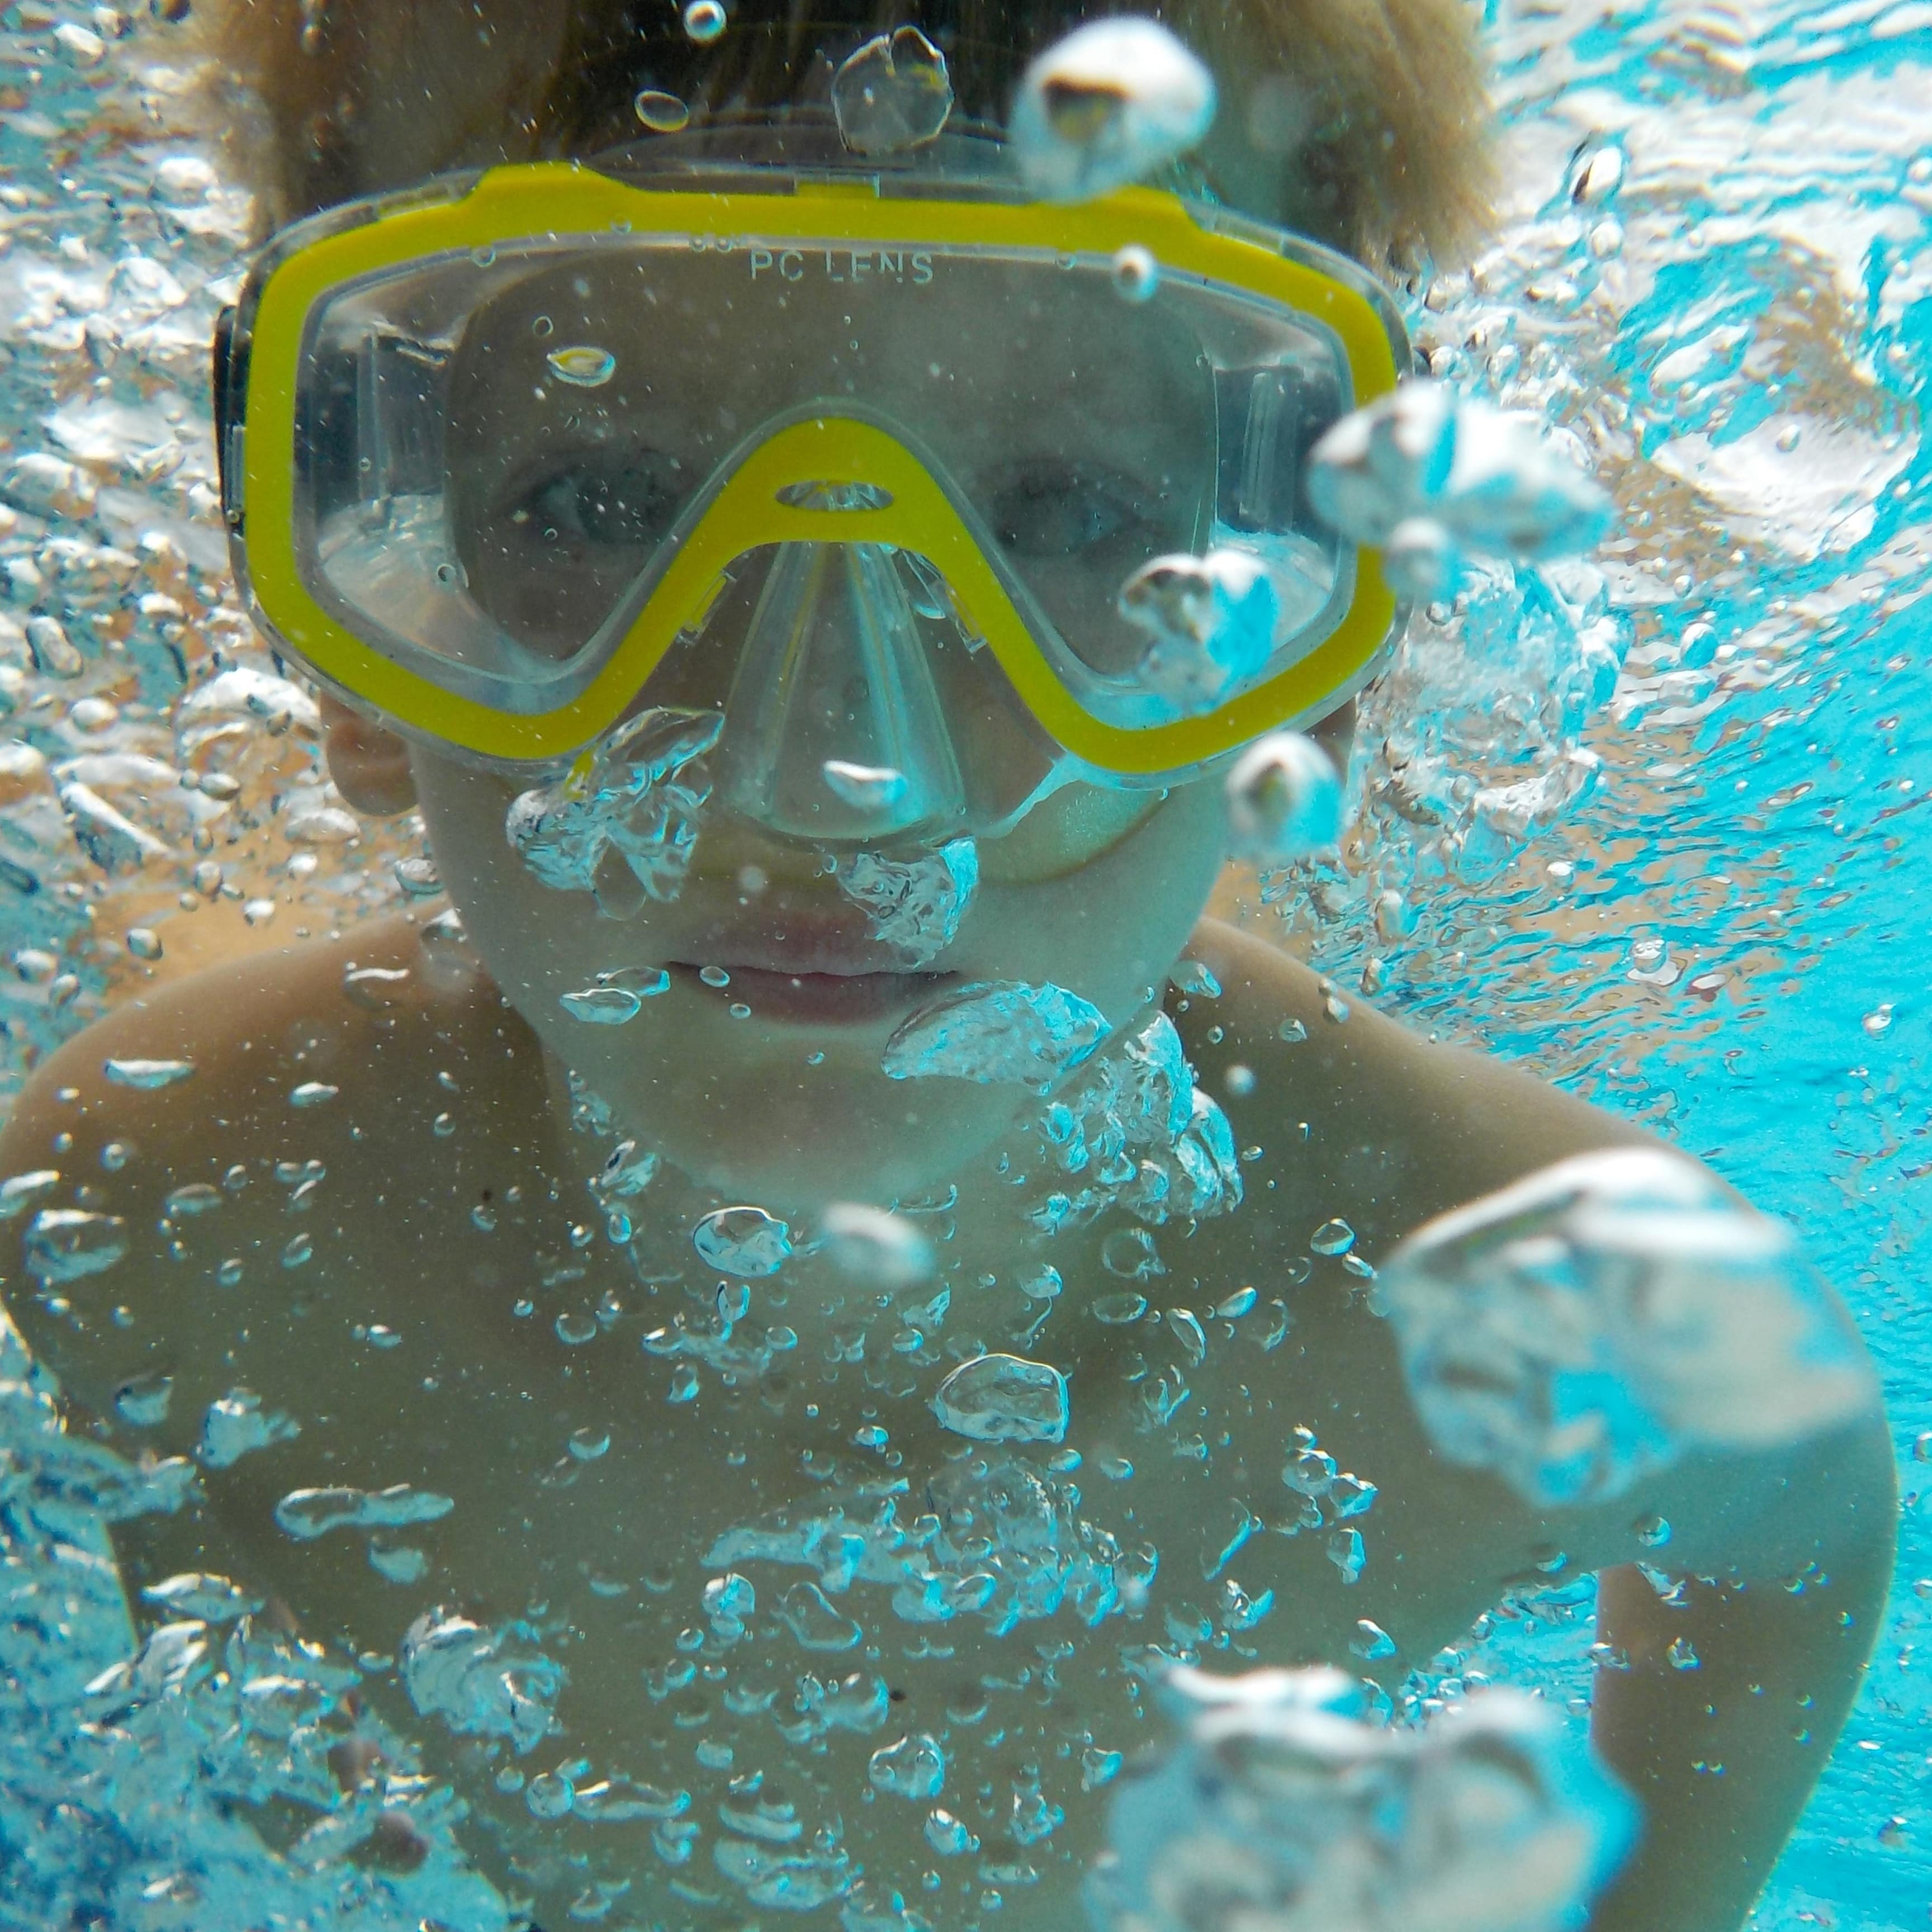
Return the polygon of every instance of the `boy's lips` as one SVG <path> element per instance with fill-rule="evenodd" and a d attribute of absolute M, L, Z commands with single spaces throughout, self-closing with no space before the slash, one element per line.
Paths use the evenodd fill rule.
<path fill-rule="evenodd" d="M 823 1023 L 862 1023 L 917 1004 L 958 976 L 952 972 L 908 969 L 890 948 L 872 937 L 862 913 L 855 917 L 841 908 L 797 908 L 778 906 L 756 926 L 725 919 L 709 922 L 683 944 L 686 957 L 664 962 L 676 976 L 698 984 L 700 968 L 715 966 L 730 974 L 729 987 L 716 990 L 728 998 L 743 1000 L 758 1018 Z"/>
<path fill-rule="evenodd" d="M 817 1024 L 861 1024 L 910 1009 L 959 977 L 956 974 L 896 970 L 843 971 L 781 971 L 740 964 L 726 968 L 730 976 L 728 986 L 717 990 L 723 997 L 744 1001 L 758 1018 Z M 669 967 L 674 977 L 698 985 L 698 968 L 675 961 Z"/>

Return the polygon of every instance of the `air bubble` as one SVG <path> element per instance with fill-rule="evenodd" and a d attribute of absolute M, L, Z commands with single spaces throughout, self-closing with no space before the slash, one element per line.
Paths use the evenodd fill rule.
<path fill-rule="evenodd" d="M 1340 778 L 1326 753 L 1311 738 L 1298 733 L 1276 731 L 1260 740 L 1240 756 L 1226 781 L 1229 855 L 1263 866 L 1281 866 L 1334 845 L 1340 834 L 1342 800 Z M 1293 1037 L 1286 1029 L 1299 1022 L 1283 1022 L 1280 1036 Z"/>
<path fill-rule="evenodd" d="M 641 1010 L 641 1001 L 636 992 L 617 986 L 601 986 L 560 994 L 560 1004 L 572 1018 L 584 1023 L 604 1025 L 622 1024 L 634 1018 Z"/>
<path fill-rule="evenodd" d="M 75 1209 L 40 1210 L 30 1226 L 25 1244 L 26 1268 L 43 1288 L 61 1285 L 104 1271 L 118 1263 L 128 1252 L 128 1243 L 124 1220 L 120 1216 Z"/>
<path fill-rule="evenodd" d="M 1166 29 L 1150 20 L 1129 16 L 1096 21 L 1074 31 L 1033 62 L 1022 77 L 1008 131 L 1023 177 L 1033 193 L 1050 201 L 1088 200 L 1149 176 L 1201 141 L 1212 122 L 1215 106 L 1214 83 L 1206 67 Z"/>
<path fill-rule="evenodd" d="M 374 1492 L 349 1486 L 301 1489 L 286 1493 L 274 1507 L 274 1521 L 284 1533 L 299 1540 L 314 1540 L 340 1528 L 374 1528 L 406 1526 L 440 1520 L 455 1508 L 454 1498 L 403 1483 Z"/>
<path fill-rule="evenodd" d="M 950 115 L 954 98 L 944 55 L 916 27 L 904 25 L 890 34 L 880 34 L 864 43 L 841 64 L 832 80 L 832 105 L 842 140 L 847 150 L 862 155 L 900 154 L 936 140 Z"/>
<path fill-rule="evenodd" d="M 789 1586 L 778 1600 L 777 1614 L 802 1648 L 814 1651 L 839 1652 L 854 1648 L 862 1640 L 863 1632 L 859 1624 L 833 1606 L 818 1584 L 804 1581 Z"/>
<path fill-rule="evenodd" d="M 706 1264 L 727 1274 L 750 1280 L 776 1274 L 794 1251 L 788 1225 L 754 1205 L 719 1208 L 704 1216 L 693 1230 L 693 1246 Z"/>
<path fill-rule="evenodd" d="M 828 1206 L 821 1219 L 819 1244 L 838 1271 L 867 1285 L 890 1289 L 913 1286 L 932 1276 L 937 1262 L 932 1242 L 912 1221 L 880 1208 L 841 1202 Z"/>
<path fill-rule="evenodd" d="M 1832 1316 L 1828 1296 L 1783 1223 L 1740 1208 L 1690 1161 L 1658 1150 L 1622 1149 L 1574 1156 L 1426 1225 L 1405 1240 L 1384 1266 L 1374 1303 L 1394 1325 L 1412 1396 L 1435 1447 L 1452 1462 L 1493 1470 L 1534 1507 L 1588 1505 L 1614 1497 L 1696 1445 L 1753 1453 L 1797 1442 L 1848 1422 L 1876 1400 L 1869 1364 Z"/>
<path fill-rule="evenodd" d="M 939 1856 L 949 1858 L 976 1854 L 982 1842 L 960 1819 L 944 1808 L 935 1808 L 928 1816 L 922 1831 L 928 1845 Z"/>
<path fill-rule="evenodd" d="M 0 1221 L 11 1220 L 44 1198 L 58 1186 L 62 1177 L 57 1169 L 33 1170 L 8 1178 L 0 1184 Z"/>
<path fill-rule="evenodd" d="M 195 1070 L 193 1061 L 178 1059 L 110 1058 L 103 1064 L 104 1078 L 113 1084 L 146 1091 L 175 1084 L 193 1077 Z"/>
<path fill-rule="evenodd" d="M 406 896 L 412 898 L 434 897 L 444 890 L 440 873 L 433 858 L 419 856 L 397 860 L 392 870 L 398 884 Z"/>
<path fill-rule="evenodd" d="M 553 1326 L 559 1340 L 569 1346 L 581 1346 L 594 1340 L 599 1331 L 595 1316 L 587 1311 L 572 1310 L 559 1313 Z"/>
<path fill-rule="evenodd" d="M 1114 287 L 1124 300 L 1134 304 L 1145 303 L 1157 292 L 1160 284 L 1160 267 L 1152 252 L 1140 244 L 1131 244 L 1123 246 L 1113 256 L 1109 270 Z"/>
<path fill-rule="evenodd" d="M 728 22 L 727 10 L 721 0 L 688 0 L 681 15 L 684 33 L 692 42 L 702 45 L 714 42 L 724 32 Z"/>
<path fill-rule="evenodd" d="M 1348 542 L 1379 548 L 1408 519 L 1432 520 L 1458 545 L 1487 555 L 1542 561 L 1589 549 L 1606 528 L 1611 509 L 1605 494 L 1542 435 L 1540 424 L 1452 392 L 1425 379 L 1407 379 L 1390 394 L 1342 418 L 1323 436 L 1308 459 L 1306 488 L 1318 515 Z"/>
<path fill-rule="evenodd" d="M 1116 1228 L 1102 1243 L 1102 1264 L 1109 1273 L 1126 1280 L 1153 1279 L 1164 1275 L 1166 1270 L 1152 1236 L 1145 1228 Z"/>
<path fill-rule="evenodd" d="M 860 811 L 874 814 L 890 811 L 905 794 L 908 782 L 903 772 L 890 766 L 871 766 L 836 759 L 825 760 L 820 770 L 828 789 L 844 802 Z"/>
<path fill-rule="evenodd" d="M 1120 614 L 1152 640 L 1134 676 L 1138 683 L 1162 699 L 1180 716 L 1194 716 L 1214 708 L 1260 673 L 1273 654 L 1281 608 L 1280 592 L 1264 562 L 1246 550 L 1223 546 L 1200 556 L 1178 554 L 1157 556 L 1137 568 L 1123 584 L 1117 601 Z"/>
<path fill-rule="evenodd" d="M 246 1455 L 298 1436 L 300 1425 L 284 1412 L 263 1412 L 259 1396 L 246 1389 L 237 1389 L 211 1403 L 205 1412 L 196 1456 L 203 1466 L 212 1468 L 230 1468 Z M 339 1495 L 362 1496 L 360 1491 L 324 1492 L 296 1492 L 300 1496 Z"/>
<path fill-rule="evenodd" d="M 116 1389 L 113 1400 L 116 1413 L 130 1426 L 145 1428 L 157 1426 L 168 1418 L 174 1387 L 174 1378 L 164 1372 L 152 1372 L 134 1377 Z"/>
<path fill-rule="evenodd" d="M 646 88 L 638 92 L 634 98 L 633 109 L 638 122 L 650 132 L 659 134 L 673 134 L 680 131 L 688 124 L 691 116 L 688 106 L 678 97 L 666 92 Z"/>
<path fill-rule="evenodd" d="M 945 1785 L 946 1761 L 941 1746 L 931 1735 L 922 1732 L 906 1736 L 874 1752 L 868 1762 L 868 1777 L 874 1789 L 907 1800 L 922 1802 L 938 1796 Z"/>
<path fill-rule="evenodd" d="M 957 988 L 916 1012 L 898 1028 L 886 1045 L 883 1070 L 892 1078 L 949 1076 L 983 1083 L 1012 1082 L 1044 1094 L 1059 1076 L 1087 1059 L 1106 1039 L 1106 1018 L 1090 1002 L 1064 988 L 1010 982 L 976 982 Z"/>
<path fill-rule="evenodd" d="M 550 351 L 545 359 L 550 370 L 560 381 L 580 388 L 597 388 L 608 382 L 616 371 L 616 358 L 611 351 L 592 345 L 577 345 Z"/>
<path fill-rule="evenodd" d="M 1063 1441 L 1069 1420 L 1066 1377 L 1049 1364 L 996 1353 L 979 1357 L 956 1368 L 942 1382 L 931 1405 L 943 1428 L 980 1442 Z"/>
<path fill-rule="evenodd" d="M 1339 1256 L 1349 1253 L 1355 1241 L 1354 1231 L 1346 1221 L 1338 1217 L 1323 1222 L 1310 1238 L 1310 1246 L 1312 1252 L 1324 1256 Z"/>

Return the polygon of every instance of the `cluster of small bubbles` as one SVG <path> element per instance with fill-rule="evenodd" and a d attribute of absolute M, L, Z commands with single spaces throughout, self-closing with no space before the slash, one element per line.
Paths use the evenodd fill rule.
<path fill-rule="evenodd" d="M 923 968 L 952 943 L 977 890 L 980 873 L 977 846 L 974 838 L 962 836 L 910 860 L 891 860 L 866 850 L 828 861 L 826 868 L 836 879 L 841 893 L 866 910 L 874 939 L 892 948 L 905 968 Z"/>
<path fill-rule="evenodd" d="M 1321 1449 L 1315 1434 L 1299 1426 L 1293 1433 L 1293 1447 L 1281 1478 L 1285 1486 L 1300 1499 L 1295 1519 L 1278 1527 L 1287 1535 L 1327 1530 L 1326 1552 L 1346 1584 L 1354 1584 L 1360 1576 L 1367 1556 L 1365 1543 L 1355 1521 L 1370 1511 L 1378 1493 L 1376 1485 L 1340 1468 L 1333 1456 Z"/>
<path fill-rule="evenodd" d="M 649 900 L 664 903 L 678 897 L 697 842 L 698 823 L 711 789 L 701 761 L 719 740 L 723 720 L 718 713 L 651 710 L 639 712 L 614 728 L 563 780 L 524 792 L 513 801 L 506 819 L 506 837 L 536 878 L 553 890 L 591 892 L 603 914 L 614 919 L 632 918 Z"/>
<path fill-rule="evenodd" d="M 950 989 L 903 1022 L 886 1043 L 883 1060 L 884 1071 L 892 1078 L 950 1076 L 985 1084 L 1014 1082 L 1044 1094 L 1058 1078 L 1088 1058 L 1106 1037 L 1106 1018 L 1090 1001 L 1065 988 L 1014 982 L 975 982 Z"/>
<path fill-rule="evenodd" d="M 1231 1212 L 1242 1199 L 1243 1187 L 1232 1130 L 1219 1105 L 1196 1084 L 1175 1028 L 1164 1012 L 1156 1012 L 1138 1027 L 1122 1034 L 1049 1100 L 1036 1127 L 1048 1161 L 1067 1182 L 1030 1206 L 1028 1216 L 1043 1232 L 1088 1224 L 1111 1208 L 1122 1208 L 1143 1223 L 1157 1226 L 1177 1217 L 1205 1219 Z"/>
<path fill-rule="evenodd" d="M 1210 710 L 1255 677 L 1272 657 L 1281 621 L 1282 600 L 1275 578 L 1265 561 L 1248 550 L 1223 546 L 1200 556 L 1179 554 L 1157 556 L 1138 568 L 1124 583 L 1117 599 L 1120 615 L 1151 640 L 1135 674 L 1138 682 L 1165 700 L 1178 717 Z"/>
<path fill-rule="evenodd" d="M 513 1625 L 488 1631 L 451 1610 L 440 1606 L 418 1616 L 405 1634 L 398 1659 L 401 1681 L 418 1714 L 439 1719 L 454 1733 L 504 1738 L 520 1756 L 534 1748 L 549 1732 L 554 1720 L 550 1710 L 563 1681 L 562 1669 L 542 1652 L 522 1652 L 512 1648 L 522 1633 Z"/>

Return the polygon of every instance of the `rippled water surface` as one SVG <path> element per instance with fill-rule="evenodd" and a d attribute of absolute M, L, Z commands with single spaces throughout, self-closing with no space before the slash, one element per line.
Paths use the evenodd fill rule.
<path fill-rule="evenodd" d="M 1524 1060 L 1599 1104 L 1660 1127 L 1798 1228 L 1849 1298 L 1886 1375 L 1906 1493 L 1899 1585 L 1862 1701 L 1757 1918 L 1761 1925 L 1918 1926 L 1932 1890 L 1925 1639 L 1932 1567 L 1919 1492 L 1932 1492 L 1932 1324 L 1923 1288 L 1932 1156 L 1928 934 L 1932 932 L 1932 611 L 1922 400 L 1932 358 L 1932 14 L 1916 0 L 1829 6 L 1498 6 L 1489 23 L 1508 122 L 1505 236 L 1470 272 L 1417 288 L 1412 320 L 1438 375 L 1563 424 L 1618 501 L 1620 524 L 1589 568 L 1486 569 L 1419 627 L 1364 721 L 1342 863 L 1228 881 L 1224 906 L 1423 1028 Z M 0 1082 L 10 1092 L 40 1053 L 143 986 L 240 949 L 325 933 L 434 885 L 410 821 L 378 830 L 347 814 L 320 770 L 314 704 L 255 644 L 231 598 L 206 416 L 208 340 L 234 288 L 246 207 L 170 119 L 182 85 L 163 25 L 23 3 L 0 41 Z M 37 1480 L 0 1450 L 0 1514 L 13 1605 L 0 1645 L 19 1721 L 0 1734 L 0 1846 L 9 1924 L 63 1922 L 76 1900 L 114 1896 L 128 1925 L 242 1924 L 265 1896 L 292 1918 L 361 1910 L 363 1924 L 490 1923 L 432 1805 L 416 1818 L 433 1855 L 377 1898 L 322 1878 L 326 1828 L 268 1833 L 295 1855 L 270 1865 L 249 1820 L 303 1804 L 303 1751 L 349 1681 L 293 1645 L 228 1660 L 231 1680 L 273 1676 L 274 1695 L 189 1719 L 128 1710 L 130 1638 L 102 1522 L 172 1504 L 183 1472 L 134 1468 L 80 1442 L 55 1450 L 24 1396 L 9 1409 L 8 1440 L 47 1455 Z M 1498 1618 L 1485 1664 L 1581 1702 L 1591 1606 L 1572 1588 Z M 148 1684 L 203 1670 L 245 1604 L 206 1597 L 148 1610 L 208 1626 L 142 1652 Z M 415 1666 L 458 1697 L 460 1633 L 413 1631 Z M 104 1792 L 112 1766 L 120 1802 L 51 1810 L 56 1793 Z M 194 1865 L 199 1904 L 167 1876 Z"/>

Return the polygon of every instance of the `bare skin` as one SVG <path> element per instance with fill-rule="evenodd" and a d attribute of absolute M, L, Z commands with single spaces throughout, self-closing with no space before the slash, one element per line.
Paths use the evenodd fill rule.
<path fill-rule="evenodd" d="M 478 1865 L 553 1932 L 592 1881 L 630 1885 L 611 1922 L 740 1924 L 750 1908 L 711 1862 L 728 1780 L 757 1769 L 795 1806 L 803 1845 L 830 1822 L 878 1910 L 896 1892 L 938 1924 L 982 1922 L 996 1891 L 1001 1923 L 1063 1926 L 1104 1825 L 1105 1793 L 1082 1790 L 1082 1754 L 1149 1744 L 1142 1654 L 1220 1612 L 1226 1576 L 1274 1606 L 1249 1629 L 1202 1641 L 1210 1668 L 1331 1660 L 1391 1687 L 1521 1584 L 1603 1570 L 1602 1634 L 1631 1664 L 1600 1676 L 1594 1735 L 1648 1804 L 1648 1836 L 1592 1924 L 1708 1928 L 1735 1922 L 1762 1881 L 1854 1694 L 1888 1574 L 1893 1509 L 1888 1449 L 1880 1419 L 1775 1456 L 1691 1460 L 1604 1511 L 1535 1514 L 1497 1482 L 1433 1455 L 1411 1409 L 1388 1334 L 1337 1259 L 1287 1283 L 1317 1224 L 1340 1215 L 1372 1262 L 1424 1217 L 1570 1154 L 1640 1136 L 1499 1064 L 1424 1044 L 1360 1004 L 1336 1024 L 1304 968 L 1231 930 L 1204 922 L 1190 945 L 1225 986 L 1219 1000 L 1167 998 L 1202 1084 L 1225 1099 L 1246 1165 L 1247 1204 L 1228 1219 L 1156 1233 L 1166 1274 L 1133 1287 L 1202 1318 L 1204 1360 L 1166 1322 L 1106 1326 L 1091 1305 L 1126 1288 L 1097 1258 L 1102 1226 L 1046 1243 L 1025 1232 L 988 1151 L 965 1162 L 945 1259 L 952 1307 L 924 1348 L 893 1354 L 890 1314 L 808 1258 L 752 1286 L 752 1325 L 782 1320 L 800 1338 L 766 1374 L 668 1402 L 673 1365 L 638 1346 L 716 1279 L 647 1285 L 601 1237 L 573 1246 L 571 1224 L 596 1225 L 584 1180 L 607 1150 L 564 1126 L 556 1067 L 488 977 L 434 966 L 402 919 L 202 975 L 116 1014 L 52 1058 L 23 1096 L 0 1150 L 7 1173 L 50 1165 L 90 1180 L 136 1235 L 127 1261 L 50 1299 L 8 1262 L 8 1304 L 37 1356 L 61 1378 L 70 1418 L 129 1453 L 192 1454 L 207 1405 L 240 1387 L 301 1424 L 301 1435 L 204 1473 L 199 1509 L 119 1533 L 130 1586 L 188 1569 L 215 1570 L 280 1600 L 309 1635 L 389 1655 L 414 1618 L 442 1604 L 489 1628 L 522 1615 L 567 1672 L 550 1734 L 519 1758 L 504 1742 L 454 1738 L 378 1674 L 368 1694 L 476 1808 L 464 1840 Z M 996 1636 L 972 1616 L 920 1627 L 895 1617 L 885 1588 L 860 1581 L 832 1600 L 864 1628 L 850 1651 L 806 1650 L 774 1611 L 806 1569 L 746 1559 L 758 1598 L 743 1640 L 722 1648 L 700 1605 L 715 1540 L 776 1510 L 876 1509 L 854 1486 L 904 1480 L 903 1523 L 974 1454 L 926 1406 L 954 1359 L 983 1345 L 1052 1361 L 1070 1376 L 1080 1516 L 1160 1559 L 1148 1591 L 1089 1631 L 1070 1607 Z M 691 1797 L 701 1834 L 688 1864 L 670 1865 L 649 1823 L 538 1822 L 496 1774 L 578 1764 L 578 1786 L 618 1772 Z M 1377 1486 L 1360 1580 L 1345 1584 L 1320 1532 L 1295 1535 L 1280 1466 L 1295 1426 Z M 296 1488 L 406 1484 L 453 1499 L 439 1522 L 298 1541 L 276 1526 L 275 1503 Z M 888 1690 L 862 1728 L 788 1742 L 805 1676 L 830 1685 L 855 1670 Z M 922 1732 L 946 1754 L 944 1792 L 920 1802 L 868 1786 L 870 1754 Z M 182 1258 L 151 1234 L 173 1188 L 221 1180 L 241 1160 L 249 1178 L 212 1213 L 176 1222 Z M 148 1093 L 106 1084 L 106 1058 L 189 1054 L 194 1080 Z M 140 1430 L 116 1418 L 116 1388 L 158 1371 L 176 1378 L 168 1419 Z M 1066 1285 L 1043 1330 L 1023 1345 L 1020 1274 L 1050 1258 Z M 922 1831 L 936 1804 L 982 1840 L 977 1854 L 938 1855 Z M 1144 1394 L 1163 1370 L 1184 1376 L 1190 1397 L 1164 1426 L 1150 1420 Z M 418 1580 L 387 1581 L 355 1544 L 422 1550 Z M 314 1160 L 328 1170 L 304 1210 L 268 1170 Z M 603 1333 L 566 1346 L 553 1324 L 610 1296 Z M 1210 1577 L 1242 1502 L 1270 1525 Z M 1694 1582 L 1678 1607 L 1626 1566 L 1638 1558 Z M 1358 1619 L 1388 1632 L 1396 1654 L 1364 1664 Z M 328 1105 L 292 1109 L 290 1090 L 309 1080 L 340 1088 Z M 1232 1324 L 1209 1311 L 1250 1283 L 1260 1305 Z M 1654 1513 L 1672 1526 L 1666 1548 L 1640 1546 L 1633 1526 Z M 1776 1585 L 1811 1562 L 1830 1576 L 1795 1595 Z M 1238 1061 L 1257 1076 L 1251 1094 L 1227 1096 L 1225 1070 Z M 1037 1838 L 1034 1784 L 1065 1822 Z M 1292 1318 L 1284 1340 L 1264 1348 L 1277 1294 Z M 100 1171 L 110 1138 L 138 1150 L 118 1173 Z M 1051 1476 L 1046 1445 L 1003 1454 Z M 292 1269 L 280 1258 L 304 1234 L 313 1258 Z M 1671 1666 L 1684 1636 L 1702 1667 Z"/>

